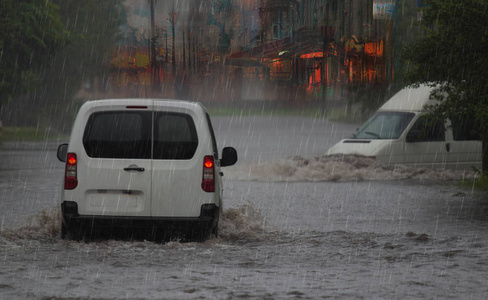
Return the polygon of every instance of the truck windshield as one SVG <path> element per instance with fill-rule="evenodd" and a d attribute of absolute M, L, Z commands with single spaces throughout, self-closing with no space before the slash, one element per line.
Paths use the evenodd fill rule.
<path fill-rule="evenodd" d="M 360 139 L 397 139 L 403 132 L 414 116 L 414 113 L 400 112 L 378 112 L 372 117 L 353 134 L 353 138 Z"/>

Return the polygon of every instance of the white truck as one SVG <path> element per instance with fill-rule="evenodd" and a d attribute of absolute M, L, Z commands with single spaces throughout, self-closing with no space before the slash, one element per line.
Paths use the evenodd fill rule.
<path fill-rule="evenodd" d="M 433 88 L 425 85 L 421 85 L 416 88 L 409 87 L 401 90 L 390 99 L 367 121 L 349 138 L 341 141 L 328 150 L 327 155 L 358 155 L 372 157 L 387 165 L 399 164 L 437 169 L 469 170 L 473 168 L 481 169 L 482 159 L 482 144 L 473 133 L 473 129 L 469 122 L 450 119 L 436 121 L 426 110 L 426 105 L 437 105 L 436 100 L 429 99 Z"/>

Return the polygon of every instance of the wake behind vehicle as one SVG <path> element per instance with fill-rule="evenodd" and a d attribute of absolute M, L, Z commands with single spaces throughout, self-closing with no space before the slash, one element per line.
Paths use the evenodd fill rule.
<path fill-rule="evenodd" d="M 409 87 L 401 90 L 388 101 L 348 139 L 344 139 L 328 150 L 327 155 L 358 155 L 372 157 L 387 165 L 394 165 L 399 164 L 436 169 L 470 170 L 474 167 L 481 170 L 481 154 L 482 144 L 473 133 L 473 129 L 469 122 L 452 119 L 438 121 L 427 113 L 426 106 L 439 104 L 434 100 L 430 99 L 430 95 L 433 88 L 425 85 L 421 85 L 416 88 Z"/>
<path fill-rule="evenodd" d="M 75 120 L 69 143 L 60 145 L 57 158 L 67 163 L 61 200 L 62 224 L 62 238 L 78 240 L 95 236 L 117 234 L 122 231 L 128 234 L 142 233 L 146 239 L 157 240 L 178 236 L 187 239 L 204 240 L 212 233 L 217 235 L 219 218 L 222 208 L 222 174 L 219 168 L 232 165 L 237 161 L 237 151 L 231 147 L 224 148 L 220 159 L 210 118 L 203 106 L 198 103 L 172 100 L 140 99 L 87 101 L 80 109 Z"/>

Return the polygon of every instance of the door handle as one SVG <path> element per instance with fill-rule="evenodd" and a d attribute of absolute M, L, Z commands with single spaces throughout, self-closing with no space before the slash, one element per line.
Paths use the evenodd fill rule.
<path fill-rule="evenodd" d="M 135 165 L 131 165 L 128 167 L 124 168 L 124 171 L 134 171 L 143 172 L 145 169 L 143 167 L 139 167 Z"/>
<path fill-rule="evenodd" d="M 446 143 L 445 148 L 446 146 L 446 151 L 449 152 L 450 152 L 450 143 Z"/>

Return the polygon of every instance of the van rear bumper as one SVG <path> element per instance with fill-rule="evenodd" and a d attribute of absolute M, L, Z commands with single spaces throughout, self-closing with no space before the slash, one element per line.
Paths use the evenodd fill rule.
<path fill-rule="evenodd" d="M 155 237 L 161 235 L 166 237 L 182 235 L 188 237 L 200 237 L 205 238 L 216 228 L 220 213 L 219 207 L 214 204 L 206 204 L 202 205 L 199 217 L 141 217 L 119 216 L 81 215 L 78 212 L 77 203 L 70 201 L 64 201 L 61 205 L 63 227 L 72 233 L 77 239 L 83 235 L 94 236 L 111 236 L 121 234 L 129 234 L 132 236 L 139 233 L 146 239 L 158 239 Z"/>

